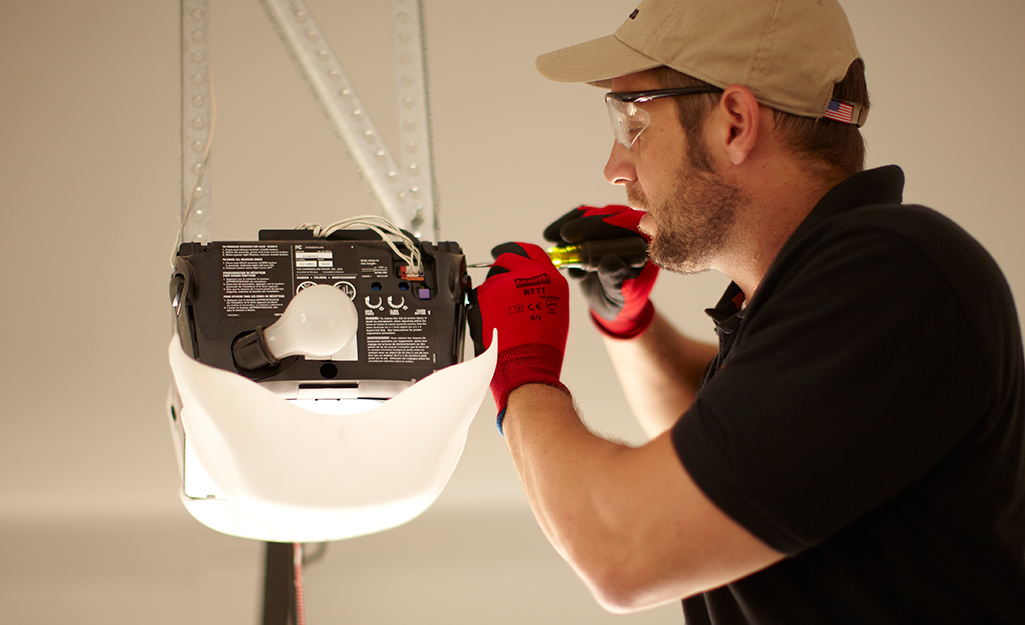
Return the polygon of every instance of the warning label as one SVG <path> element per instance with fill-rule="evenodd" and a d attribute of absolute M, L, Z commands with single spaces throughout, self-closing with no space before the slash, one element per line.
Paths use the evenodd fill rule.
<path fill-rule="evenodd" d="M 411 363 L 436 362 L 436 346 L 432 344 L 428 330 L 431 317 L 424 314 L 425 310 L 416 310 L 412 316 L 381 316 L 370 314 L 364 317 L 367 340 L 367 355 L 369 363 Z"/>

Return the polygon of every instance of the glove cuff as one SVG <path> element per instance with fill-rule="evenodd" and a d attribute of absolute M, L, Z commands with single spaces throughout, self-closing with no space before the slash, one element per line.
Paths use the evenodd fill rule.
<path fill-rule="evenodd" d="M 569 390 L 559 380 L 563 356 L 563 352 L 550 345 L 536 343 L 512 347 L 499 353 L 496 368 L 491 384 L 491 388 L 498 411 L 497 425 L 500 433 L 504 436 L 502 425 L 509 394 L 521 385 L 538 383 L 555 387 L 569 394 Z"/>
<path fill-rule="evenodd" d="M 631 339 L 643 333 L 650 325 L 654 317 L 655 308 L 649 299 L 638 314 L 632 318 L 610 320 L 604 319 L 591 310 L 589 312 L 593 323 L 601 333 L 609 337 L 619 339 Z"/>

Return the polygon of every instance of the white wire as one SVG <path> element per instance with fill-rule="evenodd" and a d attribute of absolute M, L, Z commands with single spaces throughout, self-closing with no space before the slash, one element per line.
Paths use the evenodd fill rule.
<path fill-rule="evenodd" d="M 394 253 L 407 263 L 407 275 L 411 277 L 422 276 L 422 260 L 419 248 L 415 241 L 387 218 L 376 215 L 363 215 L 340 220 L 324 227 L 314 224 L 303 224 L 295 228 L 312 230 L 315 238 L 326 238 L 331 234 L 339 230 L 363 228 L 368 229 L 378 234 Z M 170 257 L 170 264 L 173 270 L 178 251 L 183 241 L 185 228 L 193 213 L 193 205 L 198 191 L 201 187 L 211 151 L 217 117 L 212 75 L 208 73 L 210 90 L 211 121 L 205 149 L 192 192 L 184 209 L 182 223 L 177 233 Z M 392 236 L 400 240 L 410 252 L 406 255 L 392 242 Z"/>
<path fill-rule="evenodd" d="M 422 276 L 422 260 L 420 251 L 415 240 L 403 232 L 394 223 L 383 217 L 375 215 L 363 215 L 337 221 L 325 227 L 315 224 L 303 224 L 295 228 L 312 230 L 315 238 L 326 238 L 333 233 L 341 230 L 356 229 L 368 229 L 378 234 L 394 253 L 405 261 L 407 265 L 407 276 Z M 396 237 L 409 250 L 409 254 L 402 253 L 390 237 Z"/>

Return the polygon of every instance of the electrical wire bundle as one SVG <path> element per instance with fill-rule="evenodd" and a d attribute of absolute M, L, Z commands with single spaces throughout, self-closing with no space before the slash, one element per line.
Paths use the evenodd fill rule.
<path fill-rule="evenodd" d="M 341 230 L 364 229 L 371 230 L 380 236 L 382 240 L 388 244 L 392 251 L 407 263 L 406 275 L 410 277 L 423 276 L 421 253 L 416 241 L 408 234 L 384 217 L 373 215 L 363 215 L 340 220 L 325 227 L 315 224 L 302 224 L 294 229 L 299 230 L 312 230 L 315 238 L 327 238 L 333 233 Z M 393 238 L 402 243 L 409 252 L 404 254 L 395 243 Z"/>

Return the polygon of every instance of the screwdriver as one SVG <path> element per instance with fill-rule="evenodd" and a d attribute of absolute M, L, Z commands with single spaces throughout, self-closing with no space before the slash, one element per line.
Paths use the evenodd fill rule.
<path fill-rule="evenodd" d="M 596 271 L 601 260 L 605 256 L 612 255 L 620 257 L 628 266 L 635 268 L 643 266 L 647 259 L 647 245 L 645 239 L 638 237 L 625 237 L 625 238 L 585 241 L 579 244 L 550 248 L 546 251 L 554 266 L 561 269 L 578 269 L 586 271 Z M 468 264 L 468 267 L 490 267 L 493 263 Z"/>

